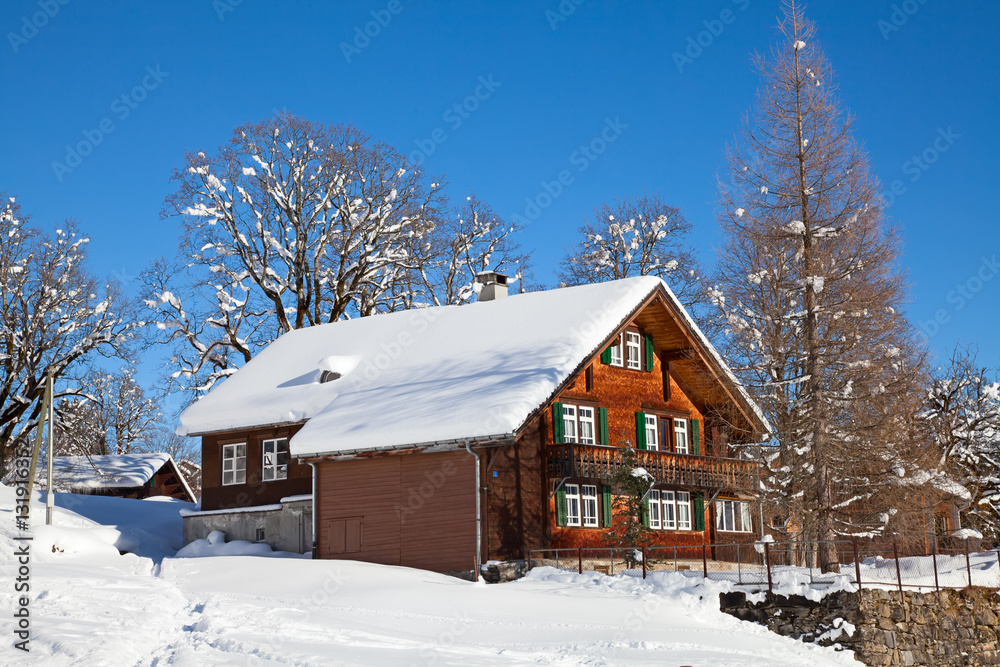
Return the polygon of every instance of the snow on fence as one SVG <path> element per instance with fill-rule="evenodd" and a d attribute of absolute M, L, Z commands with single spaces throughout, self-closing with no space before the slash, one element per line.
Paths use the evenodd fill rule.
<path fill-rule="evenodd" d="M 969 586 L 1000 588 L 1000 550 L 972 552 L 956 549 L 941 550 L 930 555 L 901 556 L 895 543 L 890 550 L 868 548 L 851 541 L 830 542 L 761 542 L 746 544 L 707 544 L 670 547 L 647 547 L 634 549 L 589 547 L 536 550 L 529 552 L 528 567 L 550 566 L 562 569 L 646 577 L 649 572 L 684 572 L 710 579 L 728 581 L 757 590 L 787 589 L 789 585 L 807 585 L 811 587 L 841 586 L 846 583 L 862 587 L 923 589 L 962 588 Z M 819 567 L 820 549 L 835 553 L 839 571 L 825 572 Z"/>

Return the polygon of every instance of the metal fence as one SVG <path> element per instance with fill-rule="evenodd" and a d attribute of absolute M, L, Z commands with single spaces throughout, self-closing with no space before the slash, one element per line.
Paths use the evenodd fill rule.
<path fill-rule="evenodd" d="M 528 567 L 551 566 L 560 569 L 646 577 L 652 572 L 680 572 L 772 592 L 777 588 L 787 589 L 802 585 L 823 587 L 848 582 L 861 589 L 865 586 L 920 589 L 963 588 L 969 586 L 1000 588 L 1000 550 L 972 551 L 965 549 L 944 549 L 930 555 L 903 556 L 895 544 L 888 548 L 863 545 L 856 541 L 817 542 L 813 541 L 793 542 L 765 542 L 737 544 L 710 544 L 664 547 L 645 547 L 634 549 L 592 547 L 533 550 L 528 555 Z M 836 567 L 820 568 L 821 550 L 836 561 Z"/>

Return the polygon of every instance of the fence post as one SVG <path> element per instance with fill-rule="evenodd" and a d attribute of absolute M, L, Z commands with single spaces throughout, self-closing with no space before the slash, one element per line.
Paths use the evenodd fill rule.
<path fill-rule="evenodd" d="M 903 594 L 900 563 L 897 546 L 897 542 L 894 538 L 893 543 L 893 548 L 895 564 L 897 572 L 897 579 L 900 597 L 901 604 L 905 604 L 905 599 Z"/>
<path fill-rule="evenodd" d="M 579 548 L 578 549 L 578 573 L 581 574 L 583 573 L 582 554 L 582 547 L 581 547 Z"/>
<path fill-rule="evenodd" d="M 612 547 L 609 551 L 609 575 L 614 576 L 614 565 L 613 560 L 614 558 L 613 553 L 614 549 Z"/>
<path fill-rule="evenodd" d="M 529 571 L 532 569 L 532 552 L 530 549 L 527 553 L 527 567 Z"/>
<path fill-rule="evenodd" d="M 968 540 L 965 540 L 964 543 L 965 559 L 966 558 L 969 587 L 972 587 L 972 579 L 970 559 L 969 552 L 968 544 Z"/>
<path fill-rule="evenodd" d="M 858 587 L 859 601 L 860 603 L 860 597 L 862 586 L 859 554 L 858 548 L 857 538 L 852 538 L 856 576 L 856 582 Z"/>
<path fill-rule="evenodd" d="M 703 543 L 702 547 L 703 565 L 703 577 L 708 580 L 707 559 L 707 543 Z"/>
<path fill-rule="evenodd" d="M 937 593 L 940 593 L 939 579 L 937 563 L 936 558 L 936 549 L 932 554 L 932 559 L 934 571 L 935 587 Z"/>
<path fill-rule="evenodd" d="M 768 588 L 769 595 L 773 595 L 773 580 L 772 575 L 769 542 L 764 542 L 764 547 L 765 561 L 767 570 Z"/>
<path fill-rule="evenodd" d="M 646 579 L 647 572 L 646 555 L 646 547 L 642 545 L 641 549 L 642 565 L 642 569 L 643 579 Z"/>
<path fill-rule="evenodd" d="M 738 584 L 738 585 L 742 585 L 741 568 L 741 547 L 743 546 L 738 544 L 736 547 L 737 557 Z"/>

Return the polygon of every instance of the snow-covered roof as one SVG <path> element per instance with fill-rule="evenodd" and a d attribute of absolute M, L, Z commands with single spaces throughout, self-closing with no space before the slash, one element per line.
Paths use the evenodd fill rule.
<path fill-rule="evenodd" d="M 194 435 L 278 424 L 306 423 L 291 440 L 290 450 L 297 457 L 511 436 L 543 402 L 658 288 L 677 302 L 660 278 L 646 276 L 590 285 L 516 295 L 471 305 L 438 307 L 379 315 L 287 332 L 182 414 L 178 434 Z M 340 378 L 321 384 L 324 370 L 340 374 Z M 698 330 L 705 347 L 712 348 Z"/>
<path fill-rule="evenodd" d="M 173 459 L 168 453 L 140 453 L 135 454 L 78 456 L 63 456 L 53 458 L 53 488 L 57 490 L 71 491 L 83 489 L 124 488 L 140 487 L 147 483 L 159 469 Z M 180 473 L 179 478 L 190 496 L 195 497 Z M 38 479 L 45 481 L 45 471 L 40 468 Z"/>

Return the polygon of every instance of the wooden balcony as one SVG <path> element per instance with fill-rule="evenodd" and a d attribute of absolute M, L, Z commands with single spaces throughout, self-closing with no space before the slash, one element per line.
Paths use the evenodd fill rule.
<path fill-rule="evenodd" d="M 637 450 L 637 465 L 649 472 L 659 484 L 694 488 L 741 491 L 753 494 L 759 490 L 759 465 L 751 461 L 679 454 L 649 450 Z M 560 479 L 568 477 L 607 479 L 622 465 L 622 449 L 618 447 L 573 444 L 547 446 L 547 468 L 550 479 Z"/>

